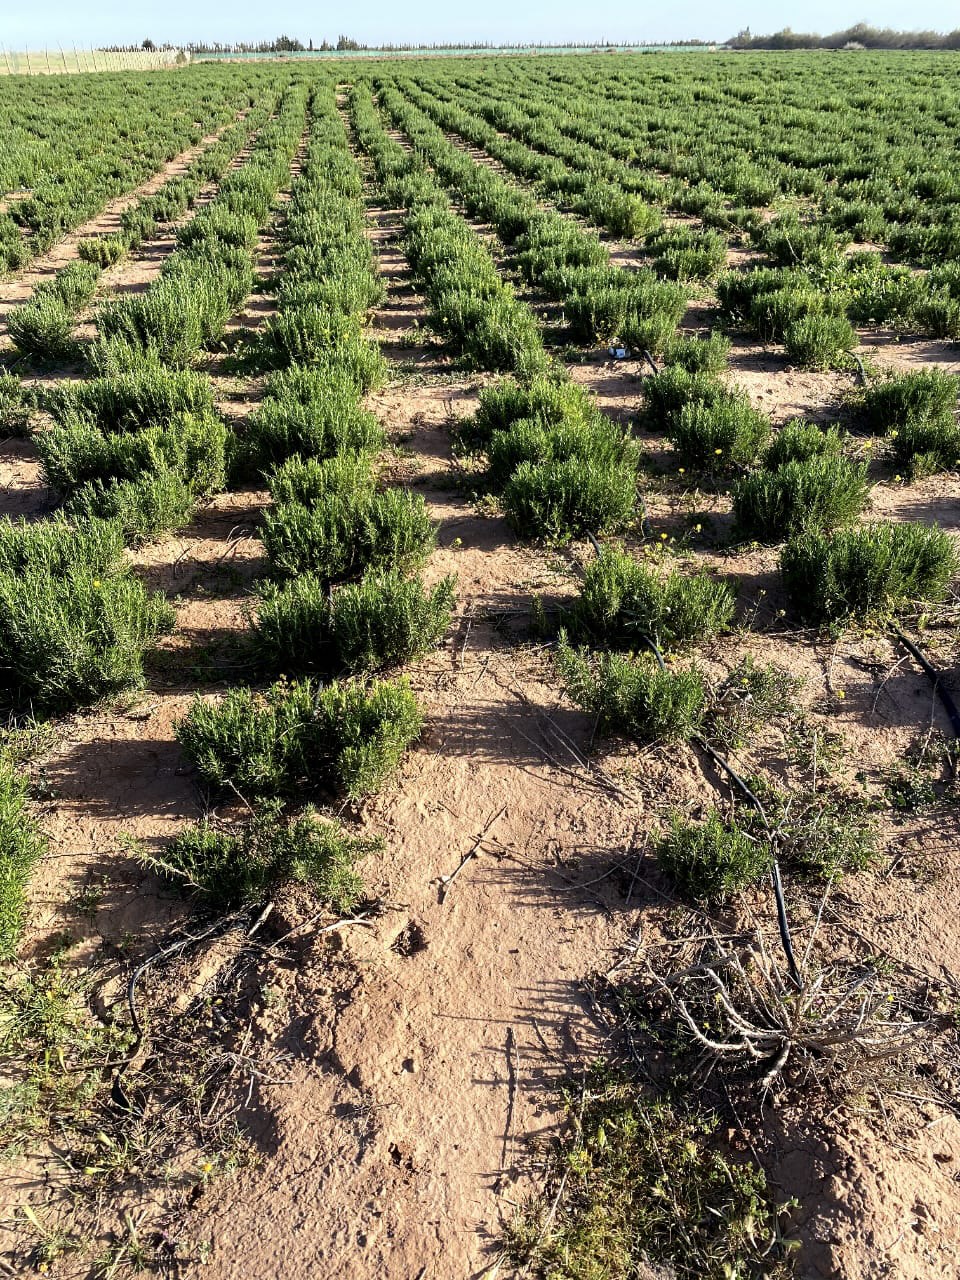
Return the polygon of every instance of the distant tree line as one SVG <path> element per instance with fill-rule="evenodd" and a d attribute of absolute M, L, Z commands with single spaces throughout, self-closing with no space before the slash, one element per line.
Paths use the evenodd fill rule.
<path fill-rule="evenodd" d="M 827 36 L 795 32 L 788 27 L 771 35 L 754 36 L 747 28 L 725 43 L 728 48 L 765 50 L 862 48 L 871 49 L 910 49 L 939 50 L 960 49 L 960 28 L 946 34 L 930 31 L 904 32 L 875 28 L 862 23 Z"/>
<path fill-rule="evenodd" d="M 325 39 L 316 46 L 312 39 L 306 45 L 298 39 L 282 35 L 273 40 L 255 43 L 241 42 L 191 42 L 181 46 L 166 43 L 158 45 L 148 39 L 137 45 L 104 47 L 105 52 L 131 52 L 140 49 L 151 51 L 183 48 L 192 53 L 231 53 L 292 54 L 317 51 L 330 52 L 368 51 L 385 53 L 424 50 L 545 49 L 558 48 L 597 49 L 614 49 L 625 46 L 605 41 L 532 44 L 503 42 L 447 43 L 392 43 L 368 46 L 342 34 L 334 44 Z M 851 48 L 879 49 L 960 50 L 960 28 L 946 34 L 932 31 L 900 32 L 888 28 L 880 29 L 861 23 L 827 36 L 796 32 L 788 27 L 769 35 L 753 35 L 749 29 L 742 30 L 721 47 L 742 50 L 838 49 Z M 694 39 L 674 42 L 649 42 L 650 47 L 669 46 L 674 43 L 686 46 L 712 46 L 711 42 Z"/>
<path fill-rule="evenodd" d="M 254 43 L 248 42 L 188 42 L 182 45 L 158 44 L 148 38 L 139 45 L 118 45 L 101 47 L 103 52 L 133 52 L 141 49 L 151 51 L 184 49 L 192 53 L 247 53 L 276 54 L 320 51 L 327 52 L 365 51 L 386 53 L 425 50 L 543 49 L 560 48 L 572 48 L 588 50 L 612 49 L 627 47 L 620 43 L 601 40 L 589 42 L 575 41 L 536 44 L 492 41 L 476 42 L 387 43 L 374 45 L 364 44 L 342 34 L 334 44 L 326 39 L 315 45 L 312 38 L 306 45 L 298 39 L 283 35 L 274 40 Z M 676 43 L 688 46 L 713 46 L 713 42 L 692 39 L 678 42 L 664 41 L 645 42 L 651 47 L 668 47 Z"/>

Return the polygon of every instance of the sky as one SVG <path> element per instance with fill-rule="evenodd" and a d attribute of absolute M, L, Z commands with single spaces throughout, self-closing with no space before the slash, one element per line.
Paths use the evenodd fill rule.
<path fill-rule="evenodd" d="M 293 0 L 132 0 L 36 0 L 28 4 L 0 0 L 0 46 L 10 49 L 137 44 L 146 38 L 175 44 L 219 40 L 225 42 L 270 40 L 282 34 L 317 43 L 344 34 L 363 43 L 550 42 L 574 41 L 636 43 L 695 38 L 723 41 L 747 26 L 756 34 L 787 27 L 824 34 L 864 21 L 876 26 L 947 31 L 960 26 L 960 12 L 954 0 L 919 0 L 908 8 L 891 0 L 872 0 L 869 12 L 840 0 L 811 0 L 772 7 L 760 0 L 739 0 L 719 5 L 708 0 L 676 0 L 668 5 L 654 5 L 646 16 L 633 5 L 603 7 L 566 0 L 484 0 L 482 4 L 464 5 L 454 0 L 366 0 L 352 7 L 309 5 Z"/>

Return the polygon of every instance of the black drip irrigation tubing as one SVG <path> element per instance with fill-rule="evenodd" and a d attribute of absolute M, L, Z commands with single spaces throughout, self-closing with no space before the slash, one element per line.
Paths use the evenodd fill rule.
<path fill-rule="evenodd" d="M 915 660 L 929 680 L 936 695 L 939 699 L 950 722 L 956 737 L 960 739 L 960 712 L 952 695 L 943 682 L 943 676 L 929 661 L 915 643 L 906 636 L 896 625 L 891 625 L 890 632 Z"/>

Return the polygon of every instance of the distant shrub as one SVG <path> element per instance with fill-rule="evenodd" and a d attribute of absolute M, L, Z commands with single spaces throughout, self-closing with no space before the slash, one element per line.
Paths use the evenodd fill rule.
<path fill-rule="evenodd" d="M 13 309 L 8 317 L 8 330 L 14 343 L 21 353 L 39 362 L 66 361 L 76 357 L 80 349 L 72 335 L 76 322 L 76 313 L 93 297 L 101 269 L 92 263 L 80 260 L 71 263 L 57 272 L 53 280 L 39 284 L 26 302 Z"/>
<path fill-rule="evenodd" d="M 838 366 L 843 356 L 854 350 L 858 342 L 856 333 L 846 316 L 809 315 L 795 321 L 785 330 L 784 341 L 787 354 L 804 367 L 819 370 L 826 370 Z"/>
<path fill-rule="evenodd" d="M 6 755 L 0 753 L 0 960 L 8 961 L 13 958 L 25 924 L 28 888 L 34 867 L 46 851 L 47 843 L 29 810 L 27 781 Z"/>
<path fill-rule="evenodd" d="M 682 281 L 698 279 L 705 280 L 716 274 L 726 264 L 727 248 L 725 239 L 715 230 L 695 231 L 688 226 L 677 225 L 660 229 L 647 239 L 647 249 L 653 256 L 652 268 L 659 274 Z"/>
<path fill-rule="evenodd" d="M 803 225 L 793 215 L 783 215 L 764 225 L 758 234 L 757 238 L 766 252 L 776 263 L 786 265 L 801 263 L 813 266 L 830 266 L 839 260 L 843 247 L 849 242 L 849 238 L 839 236 L 835 228 L 827 224 Z"/>
<path fill-rule="evenodd" d="M 304 575 L 280 586 L 266 587 L 261 598 L 254 632 L 255 650 L 266 669 L 297 674 L 337 675 L 343 672 L 375 671 L 408 663 L 435 646 L 449 627 L 454 596 L 454 579 L 445 578 L 428 592 L 419 577 L 407 578 L 397 572 L 368 575 L 356 584 L 348 584 L 331 592 L 321 581 Z"/>
<path fill-rule="evenodd" d="M 333 684 L 323 687 L 307 682 L 278 682 L 261 695 L 244 688 L 231 689 L 218 704 L 197 700 L 176 728 L 177 739 L 205 781 L 219 787 L 235 787 L 243 796 L 284 796 L 306 788 L 331 790 L 357 799 L 378 789 L 396 768 L 406 748 L 418 737 L 423 724 L 417 701 L 405 681 L 379 682 L 366 689 L 354 684 Z"/>
<path fill-rule="evenodd" d="M 805 462 L 818 457 L 838 457 L 842 454 L 845 443 L 845 436 L 835 428 L 822 429 L 816 424 L 796 420 L 786 424 L 776 432 L 765 454 L 764 464 L 767 469 L 774 470 L 790 462 Z"/>
<path fill-rule="evenodd" d="M 814 622 L 840 620 L 849 616 L 888 615 L 915 603 L 940 601 L 958 567 L 957 551 L 950 536 L 942 530 L 917 524 L 880 524 L 839 531 L 833 534 L 810 533 L 786 544 L 781 556 L 781 571 L 788 596 L 799 615 Z"/>
<path fill-rule="evenodd" d="M 569 627 L 578 638 L 621 649 L 640 649 L 646 637 L 667 648 L 695 640 L 706 640 L 727 628 L 732 620 L 735 604 L 735 593 L 729 584 L 703 573 L 688 576 L 678 572 L 662 575 L 622 551 L 606 548 L 586 568 L 580 594 L 570 610 Z"/>
<path fill-rule="evenodd" d="M 94 237 L 81 240 L 77 247 L 81 259 L 93 263 L 102 269 L 114 265 L 123 259 L 129 250 L 130 245 L 125 235 L 111 235 Z"/>
<path fill-rule="evenodd" d="M 702 676 L 695 668 L 684 671 L 662 671 L 651 655 L 630 657 L 615 653 L 588 654 L 585 650 L 575 651 L 562 634 L 557 653 L 557 667 L 568 694 L 577 705 L 597 717 L 602 729 L 629 733 L 645 741 L 670 741 L 687 739 L 699 730 L 704 718 L 705 688 Z"/>
<path fill-rule="evenodd" d="M 753 408 L 743 393 L 729 393 L 710 402 L 692 401 L 682 407 L 676 419 L 668 428 L 668 433 L 682 462 L 688 466 L 704 470 L 725 470 L 754 463 L 765 446 L 770 434 L 770 421 L 759 411 Z"/>
<path fill-rule="evenodd" d="M 646 352 L 654 356 L 661 356 L 674 339 L 677 321 L 675 316 L 669 312 L 656 312 L 650 316 L 629 317 L 622 328 L 621 335 L 627 346 L 635 352 Z"/>
<path fill-rule="evenodd" d="M 587 533 L 598 534 L 623 528 L 638 514 L 637 470 L 630 462 L 611 463 L 573 456 L 539 463 L 524 462 L 514 471 L 503 492 L 503 508 L 512 526 L 521 536 L 559 543 Z"/>
<path fill-rule="evenodd" d="M 371 569 L 409 567 L 419 564 L 435 544 L 436 531 L 422 496 L 395 489 L 378 492 L 331 493 L 311 506 L 296 502 L 286 502 L 265 512 L 261 535 L 274 572 L 284 576 L 312 573 L 325 582 L 337 581 Z"/>
<path fill-rule="evenodd" d="M 215 203 L 205 207 L 198 215 L 177 230 L 177 244 L 179 248 L 189 248 L 211 238 L 216 239 L 227 245 L 248 250 L 256 245 L 258 234 L 257 220 L 254 216 L 217 207 Z"/>
<path fill-rule="evenodd" d="M 657 860 L 684 896 L 700 902 L 722 901 L 759 880 L 770 868 L 772 857 L 768 840 L 751 835 L 734 824 L 725 822 L 714 809 L 704 822 L 691 822 L 680 817 L 674 818 L 671 829 L 659 838 L 655 846 Z"/>
<path fill-rule="evenodd" d="M 768 542 L 781 542 L 810 530 L 828 531 L 851 522 L 862 512 L 869 493 L 866 464 L 855 464 L 842 457 L 816 456 L 804 461 L 790 461 L 773 471 L 759 470 L 739 479 L 733 488 L 733 505 L 737 537 Z"/>
<path fill-rule="evenodd" d="M 340 823 L 322 819 L 312 809 L 294 818 L 285 818 L 275 806 L 265 803 L 250 820 L 229 828 L 206 820 L 189 827 L 168 844 L 160 855 L 141 854 L 142 862 L 183 892 L 197 897 L 213 909 L 226 910 L 243 903 L 259 901 L 281 882 L 292 881 L 308 885 L 315 895 L 337 913 L 349 912 L 359 901 L 364 886 L 354 866 L 359 859 L 381 848 L 381 842 L 352 836 Z"/>

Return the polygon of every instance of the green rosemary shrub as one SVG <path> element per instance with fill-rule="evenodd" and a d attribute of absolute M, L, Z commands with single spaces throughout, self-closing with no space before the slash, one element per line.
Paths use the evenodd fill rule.
<path fill-rule="evenodd" d="M 396 571 L 367 575 L 358 583 L 341 586 L 332 592 L 317 579 L 304 575 L 280 586 L 268 586 L 262 594 L 254 631 L 255 650 L 266 669 L 299 674 L 312 673 L 327 676 L 348 672 L 373 671 L 406 664 L 435 646 L 449 627 L 454 596 L 454 579 L 447 577 L 428 592 L 419 577 L 408 578 Z"/>
<path fill-rule="evenodd" d="M 376 481 L 373 474 L 370 455 L 347 452 L 327 458 L 293 456 L 275 468 L 267 477 L 268 487 L 275 504 L 296 503 L 312 506 L 331 496 L 368 495 L 374 493 Z"/>
<path fill-rule="evenodd" d="M 7 437 L 24 437 L 30 433 L 33 407 L 32 397 L 20 379 L 15 374 L 0 371 L 0 435 Z"/>
<path fill-rule="evenodd" d="M 727 248 L 725 239 L 715 230 L 695 231 L 688 226 L 677 225 L 663 228 L 647 239 L 648 249 L 655 256 L 651 266 L 658 274 L 682 281 L 698 279 L 705 280 L 715 275 L 726 263 Z"/>
<path fill-rule="evenodd" d="M 541 463 L 523 462 L 514 471 L 503 492 L 503 508 L 511 524 L 522 537 L 543 539 L 560 544 L 585 533 L 598 534 L 623 528 L 636 517 L 639 505 L 636 470 L 632 461 L 604 462 L 575 456 Z"/>
<path fill-rule="evenodd" d="M 116 264 L 124 258 L 131 247 L 125 235 L 110 235 L 86 238 L 80 241 L 77 247 L 80 258 L 103 269 Z"/>
<path fill-rule="evenodd" d="M 286 502 L 265 512 L 261 535 L 274 572 L 287 577 L 310 573 L 327 582 L 340 580 L 374 568 L 413 566 L 422 561 L 435 544 L 436 532 L 422 496 L 395 489 L 380 492 L 331 493 L 311 506 L 296 502 Z"/>
<path fill-rule="evenodd" d="M 690 371 L 678 364 L 662 370 L 658 373 L 644 379 L 643 390 L 646 407 L 646 418 L 651 429 L 669 429 L 675 425 L 683 408 L 689 404 L 702 404 L 708 406 L 720 401 L 728 402 L 732 394 L 714 374 L 698 371 Z"/>
<path fill-rule="evenodd" d="M 79 352 L 78 345 L 72 336 L 76 321 L 74 314 L 58 294 L 37 289 L 33 298 L 10 312 L 7 323 L 8 332 L 15 346 L 21 354 L 39 363 L 71 361 Z"/>
<path fill-rule="evenodd" d="M 506 429 L 495 431 L 490 437 L 488 447 L 488 478 L 494 486 L 501 486 L 522 462 L 539 463 L 576 457 L 602 465 L 615 464 L 628 459 L 635 468 L 637 464 L 637 448 L 625 437 L 622 429 L 602 415 L 597 413 L 585 418 L 576 417 L 549 424 L 536 418 L 518 418 Z"/>
<path fill-rule="evenodd" d="M 12 310 L 8 318 L 8 330 L 14 343 L 21 353 L 41 362 L 70 360 L 78 354 L 79 346 L 72 336 L 77 313 L 93 296 L 101 270 L 93 264 L 82 260 L 71 263 L 60 270 L 52 281 L 39 284 L 29 300 Z"/>
<path fill-rule="evenodd" d="M 790 462 L 805 462 L 814 458 L 839 457 L 843 453 L 846 437 L 835 428 L 822 429 L 814 423 L 796 420 L 786 424 L 776 432 L 764 456 L 764 466 L 772 471 Z"/>
<path fill-rule="evenodd" d="M 761 837 L 753 837 L 735 824 L 725 822 L 717 810 L 712 810 L 704 822 L 692 822 L 680 817 L 674 817 L 670 830 L 662 835 L 655 844 L 655 853 L 659 864 L 674 881 L 683 895 L 696 901 L 707 902 L 721 901 L 754 883 L 768 871 L 772 861 L 769 843 Z"/>
<path fill-rule="evenodd" d="M 170 370 L 147 358 L 137 370 L 89 380 L 59 385 L 50 400 L 50 410 L 57 423 L 84 421 L 105 431 L 140 431 L 147 427 L 166 426 L 178 421 L 185 415 L 205 415 L 214 413 L 213 390 L 209 378 L 197 372 Z"/>
<path fill-rule="evenodd" d="M 808 533 L 786 544 L 781 555 L 781 574 L 792 605 L 802 617 L 816 623 L 843 619 L 850 616 L 889 615 L 917 603 L 942 600 L 951 579 L 958 570 L 958 553 L 951 537 L 939 528 L 909 523 L 879 524 L 838 531 L 833 534 Z"/>
<path fill-rule="evenodd" d="M 27 892 L 34 867 L 46 851 L 47 843 L 29 810 L 27 781 L 6 755 L 0 753 L 0 960 L 7 961 L 13 958 L 26 918 Z"/>
<path fill-rule="evenodd" d="M 783 341 L 787 332 L 797 323 L 813 318 L 822 318 L 825 310 L 824 294 L 806 282 L 758 291 L 749 301 L 747 308 L 750 323 L 763 342 Z"/>
<path fill-rule="evenodd" d="M 347 373 L 295 367 L 272 374 L 267 381 L 265 399 L 245 425 L 240 447 L 242 465 L 249 472 L 278 463 L 295 454 L 323 458 L 350 451 L 378 451 L 385 443 L 385 433 L 373 414 L 363 408 L 359 402 L 356 381 Z"/>
<path fill-rule="evenodd" d="M 138 432 L 106 433 L 84 422 L 75 421 L 38 433 L 37 444 L 45 480 L 60 493 L 68 494 L 89 481 L 136 480 L 148 474 L 175 471 L 186 481 L 195 495 L 204 496 L 222 490 L 226 480 L 226 449 L 229 431 L 221 419 L 206 415 L 185 415 L 182 419 L 165 427 L 150 427 Z"/>
<path fill-rule="evenodd" d="M 646 637 L 667 648 L 697 640 L 705 640 L 729 627 L 735 610 L 735 593 L 729 584 L 703 573 L 688 576 L 676 571 L 663 576 L 622 551 L 606 547 L 586 568 L 580 594 L 570 610 L 569 627 L 576 638 L 620 649 L 642 649 Z"/>
<path fill-rule="evenodd" d="M 960 468 L 960 423 L 943 421 L 926 423 L 910 422 L 888 434 L 891 450 L 891 456 L 893 463 L 914 479 L 944 471 Z"/>
<path fill-rule="evenodd" d="M 182 528 L 191 521 L 197 501 L 190 487 L 177 472 L 162 469 L 134 480 L 91 481 L 79 488 L 67 502 L 66 509 L 75 518 L 100 518 L 116 522 L 122 530 L 125 541 L 132 546 L 156 539 L 165 533 Z"/>
<path fill-rule="evenodd" d="M 694 338 L 676 337 L 665 346 L 662 357 L 669 366 L 681 368 L 688 373 L 719 374 L 726 368 L 731 344 L 730 339 L 719 330 L 713 330 L 707 338 Z"/>
<path fill-rule="evenodd" d="M 471 435 L 485 444 L 495 432 L 508 430 L 518 419 L 532 420 L 548 425 L 577 422 L 586 423 L 595 421 L 600 413 L 586 390 L 576 383 L 555 376 L 541 375 L 523 384 L 512 378 L 505 378 L 481 391 L 477 411 L 470 423 Z"/>
<path fill-rule="evenodd" d="M 811 314 L 804 316 L 789 325 L 783 338 L 787 354 L 805 368 L 824 370 L 840 366 L 843 357 L 854 350 L 858 342 L 857 335 L 849 320 L 844 316 Z"/>
<path fill-rule="evenodd" d="M 264 369 L 283 369 L 293 366 L 311 366 L 321 369 L 340 369 L 364 392 L 382 384 L 386 378 L 386 363 L 378 345 L 364 336 L 361 322 L 357 317 L 345 316 L 317 306 L 307 306 L 278 314 L 265 325 L 258 344 L 258 358 Z"/>
<path fill-rule="evenodd" d="M 419 736 L 423 722 L 417 702 L 406 681 L 379 682 L 365 689 L 358 685 L 336 683 L 323 687 L 309 681 L 279 682 L 261 694 L 242 688 L 231 689 L 218 704 L 197 699 L 176 730 L 177 739 L 203 779 L 214 786 L 236 788 L 244 796 L 282 796 L 297 793 L 305 787 L 330 790 L 357 799 L 378 789 L 394 771 L 407 747 Z"/>
<path fill-rule="evenodd" d="M 315 895 L 337 913 L 350 911 L 360 899 L 364 888 L 354 865 L 361 858 L 381 848 L 381 842 L 351 835 L 339 822 L 324 820 L 311 809 L 293 818 L 285 817 L 275 804 L 263 804 L 250 820 L 227 828 L 206 820 L 191 826 L 170 842 L 159 856 L 142 852 L 140 860 L 182 891 L 200 899 L 205 905 L 223 911 L 247 902 L 259 902 L 279 884 L 288 880 L 308 885 Z"/>
<path fill-rule="evenodd" d="M 53 575 L 66 572 L 71 567 L 84 567 L 94 574 L 103 575 L 120 562 L 124 547 L 122 531 L 118 524 L 101 520 L 68 521 L 60 513 L 46 520 L 35 522 L 0 520 L 0 574 L 23 575 L 38 569 Z"/>
<path fill-rule="evenodd" d="M 89 303 L 94 296 L 101 272 L 95 264 L 82 260 L 69 263 L 57 272 L 54 280 L 51 284 L 38 286 L 42 289 L 50 289 L 72 312 L 77 312 Z"/>
<path fill-rule="evenodd" d="M 774 471 L 758 470 L 738 480 L 733 489 L 733 507 L 736 533 L 738 537 L 773 543 L 781 542 L 808 530 L 828 531 L 852 522 L 862 511 L 869 493 L 866 464 L 856 464 L 838 456 L 815 456 L 805 461 L 789 461 Z"/>
<path fill-rule="evenodd" d="M 914 426 L 946 425 L 955 423 L 960 391 L 960 377 L 938 369 L 923 369 L 885 378 L 866 388 L 854 406 L 855 420 L 862 429 L 882 433 Z"/>
<path fill-rule="evenodd" d="M 754 463 L 766 444 L 770 433 L 769 420 L 753 407 L 743 393 L 728 393 L 712 402 L 694 401 L 684 404 L 675 420 L 668 428 L 668 433 L 682 462 L 691 468 L 722 470 Z"/>
<path fill-rule="evenodd" d="M 150 595 L 140 581 L 122 569 L 96 573 L 84 564 L 68 564 L 53 571 L 40 565 L 21 573 L 0 572 L 0 685 L 17 705 L 28 702 L 41 711 L 66 710 L 90 704 L 100 698 L 143 683 L 143 653 L 158 634 L 173 625 L 173 611 L 160 594 Z"/>
<path fill-rule="evenodd" d="M 526 378 L 542 372 L 547 367 L 547 357 L 543 348 L 538 321 L 531 311 L 506 292 L 490 298 L 481 298 L 465 293 L 444 295 L 441 305 L 431 313 L 446 337 L 454 336 L 452 344 L 470 368 L 515 371 Z"/>
<path fill-rule="evenodd" d="M 705 684 L 696 667 L 685 671 L 662 671 L 651 654 L 633 657 L 615 653 L 590 654 L 585 650 L 575 651 L 561 633 L 556 659 L 559 674 L 571 699 L 584 710 L 597 716 L 601 729 L 628 733 L 646 741 L 668 741 L 688 739 L 701 728 L 705 714 Z"/>

